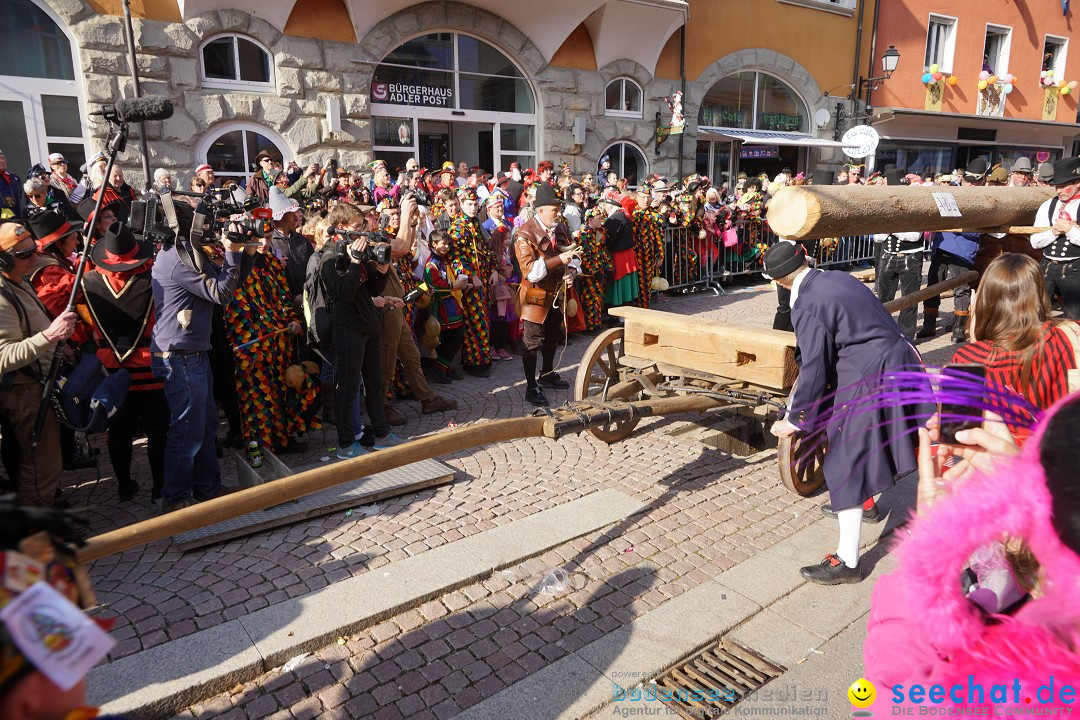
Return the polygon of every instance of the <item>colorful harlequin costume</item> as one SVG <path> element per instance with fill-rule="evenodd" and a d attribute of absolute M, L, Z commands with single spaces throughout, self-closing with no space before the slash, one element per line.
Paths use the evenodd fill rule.
<path fill-rule="evenodd" d="M 639 307 L 648 308 L 652 279 L 658 275 L 663 264 L 664 252 L 662 227 L 659 214 L 656 210 L 635 208 L 631 218 L 634 236 L 634 248 L 639 269 L 638 276 L 639 294 L 634 303 Z"/>
<path fill-rule="evenodd" d="M 261 253 L 256 256 L 253 268 L 224 311 L 227 338 L 233 347 L 259 340 L 235 351 L 235 378 L 243 419 L 244 442 L 254 441 L 263 447 L 279 450 L 287 446 L 294 435 L 320 427 L 316 416 L 318 384 L 306 375 L 299 391 L 286 386 L 285 369 L 298 361 L 296 342 L 288 332 L 272 334 L 299 320 L 293 309 L 284 273 L 284 264 L 271 254 Z"/>
<path fill-rule="evenodd" d="M 476 217 L 469 217 L 463 213 L 452 220 L 448 233 L 451 240 L 449 260 L 455 267 L 459 265 L 462 273 L 481 280 L 480 288 L 469 288 L 464 293 L 465 334 L 462 355 L 462 366 L 467 371 L 482 372 L 490 368 L 490 321 L 488 311 L 489 304 L 488 300 L 490 277 L 496 268 L 495 258 L 483 236 L 479 221 Z M 463 188 L 465 194 L 471 193 L 475 199 L 475 189 Z"/>
<path fill-rule="evenodd" d="M 604 311 L 604 293 L 607 276 L 613 272 L 612 258 L 606 244 L 605 232 L 603 227 L 595 229 L 589 227 L 589 220 L 600 212 L 596 209 L 589 209 L 585 215 L 585 222 L 579 234 L 578 241 L 583 249 L 582 262 L 582 273 L 579 282 L 581 304 L 586 330 L 593 330 L 601 327 Z"/>
<path fill-rule="evenodd" d="M 441 371 L 448 372 L 451 368 L 451 364 L 461 346 L 463 329 L 465 322 L 463 311 L 463 290 L 453 287 L 461 264 L 450 261 L 433 254 L 429 259 L 425 268 L 425 282 L 430 289 L 433 297 L 432 310 L 440 325 L 440 343 L 437 349 L 436 364 Z"/>

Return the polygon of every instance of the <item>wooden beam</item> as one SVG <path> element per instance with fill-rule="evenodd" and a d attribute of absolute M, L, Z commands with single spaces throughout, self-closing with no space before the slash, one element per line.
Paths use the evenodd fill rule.
<path fill-rule="evenodd" d="M 771 229 L 781 237 L 798 240 L 911 231 L 940 231 L 961 228 L 995 228 L 1003 226 L 1031 226 L 1040 205 L 1055 194 L 1051 187 L 996 187 L 818 186 L 783 187 L 770 201 L 767 216 Z M 961 212 L 961 217 L 942 217 L 933 194 L 950 194 Z"/>
<path fill-rule="evenodd" d="M 628 307 L 611 309 L 611 314 L 624 318 L 624 348 L 627 355 L 681 367 L 727 379 L 744 382 L 785 394 L 791 388 L 797 374 L 794 335 L 775 330 L 693 318 L 666 312 Z"/>

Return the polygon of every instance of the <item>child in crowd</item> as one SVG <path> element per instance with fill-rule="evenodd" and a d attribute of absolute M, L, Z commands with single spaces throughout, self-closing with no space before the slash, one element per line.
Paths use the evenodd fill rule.
<path fill-rule="evenodd" d="M 462 347 L 464 332 L 464 323 L 462 307 L 462 290 L 470 285 L 470 277 L 460 268 L 454 268 L 448 258 L 451 247 L 450 239 L 443 230 L 433 230 L 428 239 L 432 254 L 425 267 L 425 282 L 432 292 L 434 316 L 438 319 L 440 326 L 439 345 L 432 373 L 435 380 L 443 384 L 464 377 L 450 365 Z"/>

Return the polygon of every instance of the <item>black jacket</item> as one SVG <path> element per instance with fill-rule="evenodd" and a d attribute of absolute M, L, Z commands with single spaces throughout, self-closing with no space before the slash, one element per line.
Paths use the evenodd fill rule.
<path fill-rule="evenodd" d="M 373 263 L 352 263 L 347 254 L 335 251 L 325 253 L 322 261 L 321 278 L 332 306 L 331 313 L 332 323 L 371 336 L 379 333 L 382 323 L 380 313 L 372 302 L 372 297 L 382 293 L 387 281 L 388 273 L 379 273 Z"/>

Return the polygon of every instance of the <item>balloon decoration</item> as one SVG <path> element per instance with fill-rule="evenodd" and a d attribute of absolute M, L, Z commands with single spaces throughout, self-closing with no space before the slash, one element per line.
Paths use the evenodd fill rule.
<path fill-rule="evenodd" d="M 938 64 L 932 64 L 929 69 L 930 74 L 935 74 L 939 72 L 940 69 Z"/>
<path fill-rule="evenodd" d="M 979 80 L 987 80 L 992 76 L 989 72 L 984 70 L 979 73 Z"/>
<path fill-rule="evenodd" d="M 935 81 L 939 81 L 943 79 L 944 75 L 940 72 L 935 72 L 931 74 L 933 75 L 932 76 Z"/>
<path fill-rule="evenodd" d="M 954 75 L 950 75 L 947 81 L 948 85 L 953 86 L 955 86 L 958 82 L 958 78 Z"/>
<path fill-rule="evenodd" d="M 921 78 L 921 82 L 924 84 L 928 84 L 931 82 L 932 76 L 932 75 L 928 73 L 924 73 Z"/>
<path fill-rule="evenodd" d="M 1047 87 L 1053 86 L 1055 82 L 1053 78 L 1054 73 L 1053 70 L 1048 70 L 1040 72 L 1040 82 L 1042 86 Z"/>
<path fill-rule="evenodd" d="M 1005 94 L 1009 94 L 1013 91 L 1014 87 L 1011 83 L 1005 83 L 1002 89 Z"/>
<path fill-rule="evenodd" d="M 988 84 L 987 80 L 980 80 L 978 83 L 978 88 L 981 92 L 981 90 L 985 90 L 987 88 Z"/>

